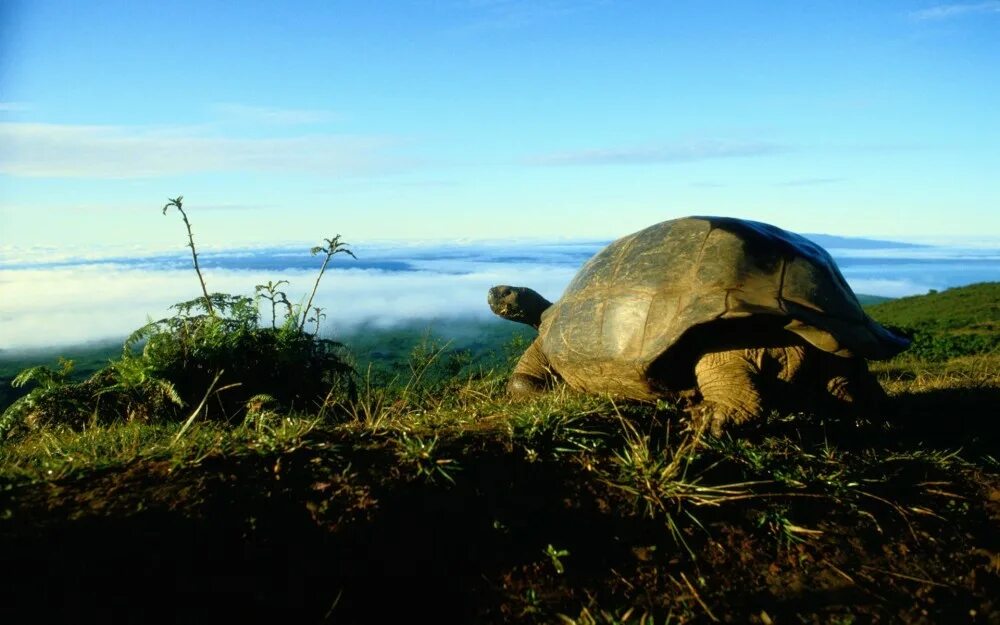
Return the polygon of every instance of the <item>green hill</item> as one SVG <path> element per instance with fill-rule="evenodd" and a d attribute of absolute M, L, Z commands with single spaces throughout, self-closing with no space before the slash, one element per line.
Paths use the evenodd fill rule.
<path fill-rule="evenodd" d="M 987 282 L 922 295 L 901 298 L 866 307 L 871 316 L 881 323 L 899 330 L 913 337 L 914 342 L 908 353 L 914 356 L 936 360 L 965 355 L 995 351 L 1000 348 L 1000 282 Z"/>
<path fill-rule="evenodd" d="M 869 306 L 893 300 L 892 298 L 874 295 L 860 294 L 856 294 L 857 299 L 862 306 Z"/>
<path fill-rule="evenodd" d="M 867 311 L 880 322 L 903 327 L 932 329 L 938 331 L 970 331 L 993 332 L 1000 331 L 1000 282 L 987 282 L 953 288 L 939 292 L 933 291 L 927 294 L 894 299 L 867 306 Z"/>

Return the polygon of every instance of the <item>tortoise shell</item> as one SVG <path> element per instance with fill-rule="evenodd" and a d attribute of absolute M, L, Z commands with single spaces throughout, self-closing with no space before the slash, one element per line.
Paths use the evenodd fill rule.
<path fill-rule="evenodd" d="M 725 217 L 688 217 L 659 223 L 613 242 L 588 261 L 569 284 L 561 299 L 543 314 L 539 335 L 542 349 L 552 366 L 570 385 L 586 390 L 636 396 L 655 396 L 648 386 L 649 370 L 658 359 L 671 358 L 671 350 L 695 328 L 708 329 L 723 320 L 765 316 L 782 332 L 788 330 L 821 350 L 844 357 L 889 358 L 904 349 L 908 343 L 868 318 L 828 252 L 808 239 L 764 223 Z"/>

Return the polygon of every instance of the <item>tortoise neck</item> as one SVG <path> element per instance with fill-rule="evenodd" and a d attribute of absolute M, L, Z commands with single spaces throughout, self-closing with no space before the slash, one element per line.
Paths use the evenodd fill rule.
<path fill-rule="evenodd" d="M 544 313 L 552 308 L 553 303 L 539 296 L 539 299 L 531 309 L 525 311 L 525 322 L 537 330 L 539 329 L 542 322 Z"/>

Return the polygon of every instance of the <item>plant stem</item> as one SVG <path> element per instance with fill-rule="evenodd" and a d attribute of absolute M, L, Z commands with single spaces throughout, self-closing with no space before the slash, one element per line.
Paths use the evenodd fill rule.
<path fill-rule="evenodd" d="M 304 309 L 302 309 L 299 330 L 303 331 L 307 316 L 312 304 L 313 299 L 318 289 L 319 284 L 327 266 L 334 255 L 341 253 L 345 253 L 356 259 L 356 256 L 347 247 L 348 244 L 340 242 L 340 235 L 338 234 L 331 239 L 325 239 L 327 247 L 318 246 L 311 249 L 312 254 L 316 254 L 323 251 L 326 255 L 316 280 L 311 294 Z"/>
<path fill-rule="evenodd" d="M 314 285 L 312 292 L 306 305 L 301 314 L 300 331 L 304 329 L 304 326 L 309 309 L 310 310 L 313 299 L 318 289 L 319 284 L 325 270 L 333 255 L 329 251 L 322 265 Z"/>
<path fill-rule="evenodd" d="M 202 273 L 201 273 L 190 223 L 182 206 L 183 195 L 176 198 L 168 198 L 168 202 L 163 208 L 164 216 L 170 206 L 176 207 L 181 214 L 188 233 L 189 241 L 189 246 L 192 254 L 194 267 L 198 277 L 203 293 L 205 299 L 206 309 L 210 316 L 215 317 L 216 315 L 210 299 Z"/>
<path fill-rule="evenodd" d="M 174 437 L 173 443 L 176 444 L 191 425 L 194 420 L 201 411 L 225 370 L 218 370 L 215 375 L 213 380 L 206 391 L 202 399 L 188 418 L 186 419 L 181 428 Z"/>

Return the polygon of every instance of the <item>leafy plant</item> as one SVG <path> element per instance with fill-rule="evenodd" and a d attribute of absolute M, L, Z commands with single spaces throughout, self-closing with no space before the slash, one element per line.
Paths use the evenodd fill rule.
<path fill-rule="evenodd" d="M 158 374 L 154 366 L 149 361 L 126 354 L 121 359 L 111 362 L 104 372 L 105 381 L 94 396 L 99 400 L 104 397 L 114 397 L 119 404 L 123 404 L 123 413 L 127 420 L 138 417 L 144 420 L 149 420 L 166 405 L 171 404 L 179 408 L 184 406 L 186 402 L 182 399 L 173 383 Z"/>
<path fill-rule="evenodd" d="M 571 553 L 567 550 L 554 548 L 552 544 L 548 544 L 543 553 L 548 556 L 556 572 L 561 575 L 565 572 L 565 566 L 562 561 L 562 558 L 568 557 Z"/>
<path fill-rule="evenodd" d="M 201 270 L 190 221 L 183 205 L 183 196 L 170 199 L 161 212 L 176 208 L 182 216 L 202 296 L 172 305 L 173 316 L 148 323 L 131 334 L 125 342 L 120 356 L 82 383 L 69 383 L 70 363 L 58 372 L 40 366 L 21 372 L 15 383 L 37 382 L 38 388 L 8 409 L 0 420 L 0 435 L 20 424 L 31 425 L 53 420 L 78 427 L 87 421 L 176 419 L 185 417 L 180 410 L 186 406 L 197 406 L 186 420 L 186 427 L 197 417 L 233 420 L 246 413 L 250 399 L 267 394 L 283 411 L 306 410 L 344 403 L 355 395 L 355 385 L 350 353 L 342 343 L 318 337 L 323 309 L 310 306 L 331 258 L 340 252 L 355 256 L 337 236 L 311 251 L 327 253 L 305 309 L 296 311 L 280 287 L 289 283 L 283 280 L 255 286 L 256 298 L 222 293 L 209 293 Z M 260 327 L 260 300 L 271 302 L 271 327 Z M 285 321 L 278 325 L 277 309 L 284 305 Z M 313 333 L 305 332 L 305 321 L 316 322 Z"/>
<path fill-rule="evenodd" d="M 75 365 L 74 361 L 60 357 L 57 360 L 60 366 L 60 370 L 54 370 L 45 365 L 33 367 L 20 372 L 12 381 L 12 386 L 17 387 L 21 387 L 33 382 L 37 385 L 37 390 L 48 390 L 59 386 L 65 383 L 69 378 L 73 370 Z"/>
<path fill-rule="evenodd" d="M 200 299 L 174 305 L 177 315 L 149 324 L 132 335 L 124 350 L 128 355 L 140 342 L 144 342 L 140 358 L 160 377 L 171 380 L 186 403 L 194 404 L 218 373 L 225 371 L 217 386 L 228 390 L 210 405 L 210 411 L 225 419 L 235 417 L 252 397 L 266 393 L 285 408 L 313 408 L 323 401 L 332 386 L 338 386 L 348 395 L 353 393 L 353 368 L 348 364 L 349 354 L 342 344 L 303 332 L 289 322 L 278 328 L 259 328 L 258 311 L 250 297 L 212 294 L 203 306 Z M 201 314 L 209 305 L 218 313 L 214 316 Z"/>
<path fill-rule="evenodd" d="M 32 383 L 36 386 L 27 394 L 14 402 L 0 416 L 0 440 L 2 440 L 23 423 L 44 403 L 61 400 L 64 407 L 76 407 L 72 398 L 61 396 L 60 391 L 66 384 L 74 368 L 74 362 L 60 357 L 58 361 L 60 369 L 56 370 L 44 365 L 28 368 L 16 375 L 11 383 L 11 387 L 20 388 Z M 65 406 L 68 402 L 72 406 Z"/>
<path fill-rule="evenodd" d="M 255 294 L 258 299 L 267 299 L 271 304 L 271 308 L 272 316 L 271 327 L 276 329 L 276 309 L 279 304 L 287 306 L 286 318 L 293 317 L 293 310 L 285 292 L 278 290 L 282 284 L 289 284 L 288 280 L 280 280 L 276 282 L 269 281 L 265 284 L 259 284 L 255 286 Z"/>
<path fill-rule="evenodd" d="M 311 309 L 313 300 L 325 271 L 330 261 L 335 255 L 343 253 L 351 256 L 356 259 L 355 255 L 347 246 L 348 244 L 340 241 L 340 233 L 329 239 L 324 239 L 326 246 L 315 246 L 310 250 L 313 255 L 324 253 L 325 257 L 306 305 L 301 314 L 301 320 L 299 326 L 300 331 L 304 329 L 307 315 Z"/>

